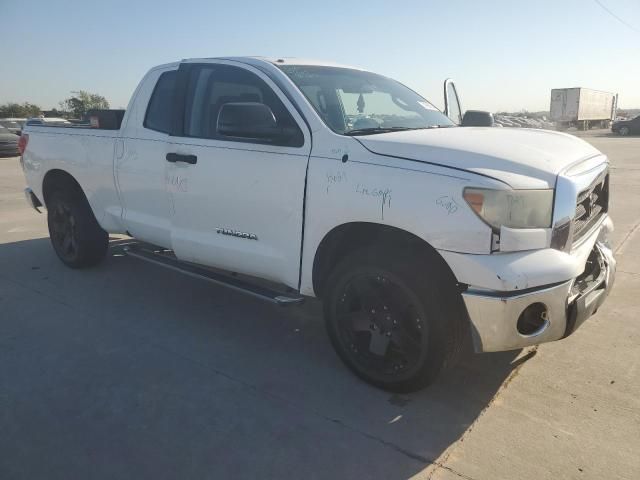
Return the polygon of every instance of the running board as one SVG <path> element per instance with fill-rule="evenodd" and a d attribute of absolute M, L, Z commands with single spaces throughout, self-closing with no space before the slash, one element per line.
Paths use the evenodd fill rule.
<path fill-rule="evenodd" d="M 257 285 L 238 278 L 228 276 L 198 265 L 184 262 L 175 258 L 170 250 L 146 248 L 138 244 L 130 244 L 123 247 L 124 253 L 129 256 L 155 264 L 184 274 L 192 277 L 206 280 L 215 284 L 223 286 L 281 306 L 287 306 L 300 304 L 304 301 L 304 297 L 285 293 L 263 286 Z"/>

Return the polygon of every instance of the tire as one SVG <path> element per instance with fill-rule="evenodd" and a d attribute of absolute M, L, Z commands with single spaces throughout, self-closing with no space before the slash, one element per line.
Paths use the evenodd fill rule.
<path fill-rule="evenodd" d="M 59 190 L 52 193 L 47 205 L 47 219 L 49 232 L 52 245 L 57 255 L 64 264 L 72 268 L 84 268 L 96 265 L 105 258 L 108 246 L 108 235 L 99 225 L 83 193 L 71 190 Z"/>
<path fill-rule="evenodd" d="M 623 126 L 622 128 L 621 126 L 618 132 L 620 136 L 625 136 L 629 135 L 630 131 L 629 127 Z"/>
<path fill-rule="evenodd" d="M 339 262 L 327 279 L 327 290 L 323 300 L 326 327 L 333 346 L 344 363 L 359 377 L 376 386 L 389 391 L 406 393 L 421 389 L 433 382 L 443 370 L 455 364 L 462 346 L 465 321 L 464 308 L 452 274 L 440 266 L 440 259 L 408 254 L 389 255 L 389 249 L 375 247 L 356 252 Z"/>

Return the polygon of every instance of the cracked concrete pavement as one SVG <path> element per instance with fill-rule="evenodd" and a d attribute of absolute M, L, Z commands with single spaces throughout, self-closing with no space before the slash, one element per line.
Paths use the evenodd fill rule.
<path fill-rule="evenodd" d="M 460 366 L 427 390 L 411 395 L 391 395 L 359 382 L 340 363 L 326 339 L 317 304 L 311 302 L 302 308 L 280 309 L 209 284 L 119 255 L 115 249 L 101 267 L 84 271 L 66 270 L 55 257 L 47 239 L 45 218 L 26 207 L 22 191 L 24 182 L 17 159 L 0 159 L 0 478 L 292 478 L 424 478 L 441 479 L 640 478 L 640 415 L 638 294 L 640 283 L 640 162 L 640 138 L 621 139 L 595 135 L 587 139 L 612 158 L 612 209 L 619 266 L 616 288 L 602 310 L 568 339 L 525 351 L 475 355 L 468 351 Z"/>

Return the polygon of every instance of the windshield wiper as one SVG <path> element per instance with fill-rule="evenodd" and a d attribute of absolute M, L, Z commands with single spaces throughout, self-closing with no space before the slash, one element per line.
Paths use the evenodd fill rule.
<path fill-rule="evenodd" d="M 454 125 L 439 125 L 430 125 L 423 127 L 402 127 L 398 126 L 392 127 L 375 127 L 356 129 L 345 132 L 344 135 L 367 135 L 392 132 L 413 130 L 430 129 L 441 128 L 445 128 Z"/>
<path fill-rule="evenodd" d="M 344 135 L 368 135 L 372 134 L 385 133 L 398 131 L 415 130 L 419 128 L 405 127 L 370 127 L 366 128 L 355 129 L 345 132 Z"/>

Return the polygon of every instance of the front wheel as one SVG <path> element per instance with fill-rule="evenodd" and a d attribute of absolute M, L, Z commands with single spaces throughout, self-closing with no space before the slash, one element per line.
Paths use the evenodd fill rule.
<path fill-rule="evenodd" d="M 67 190 L 61 190 L 52 193 L 47 205 L 47 218 L 50 237 L 52 245 L 57 255 L 64 264 L 72 268 L 83 268 L 95 265 L 104 259 L 108 246 L 108 235 L 99 225 L 86 199 L 83 194 Z"/>
<path fill-rule="evenodd" d="M 415 391 L 430 384 L 444 368 L 453 364 L 462 343 L 462 319 L 458 294 L 441 267 L 435 263 L 400 255 L 390 256 L 387 250 L 374 248 L 352 254 L 335 268 L 327 281 L 328 291 L 324 298 L 324 312 L 327 329 L 332 342 L 341 359 L 361 378 L 383 389 L 399 392 Z"/>
<path fill-rule="evenodd" d="M 619 129 L 619 135 L 623 136 L 627 136 L 628 135 L 630 131 L 628 127 L 624 126 Z"/>

